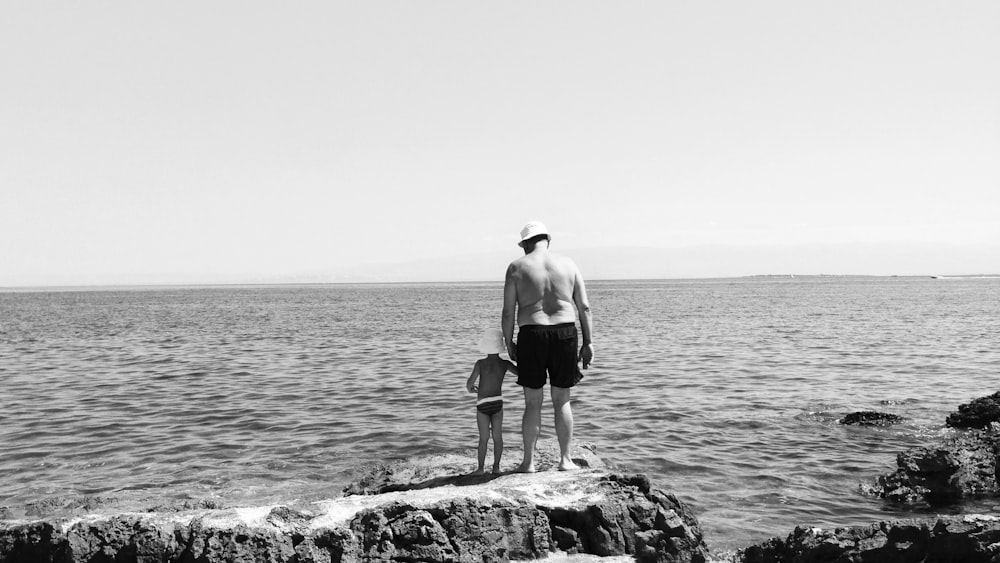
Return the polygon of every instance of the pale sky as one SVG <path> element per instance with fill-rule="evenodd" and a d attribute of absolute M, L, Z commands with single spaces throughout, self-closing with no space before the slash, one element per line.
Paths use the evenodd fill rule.
<path fill-rule="evenodd" d="M 567 251 L 624 246 L 663 248 L 853 244 L 953 245 L 980 253 L 967 267 L 981 273 L 983 249 L 1000 249 L 1000 7 L 996 1 L 862 1 L 438 2 L 239 2 L 5 2 L 0 5 L 0 286 L 231 279 L 352 271 L 365 265 L 507 252 L 516 257 L 517 232 L 527 220 L 542 219 L 554 233 L 553 249 Z M 860 252 L 837 273 L 876 273 L 879 256 Z M 914 263 L 911 269 L 964 268 L 965 264 Z M 733 265 L 732 274 L 766 274 L 747 263 Z M 780 266 L 796 272 L 799 251 Z M 442 266 L 441 281 L 462 276 Z"/>

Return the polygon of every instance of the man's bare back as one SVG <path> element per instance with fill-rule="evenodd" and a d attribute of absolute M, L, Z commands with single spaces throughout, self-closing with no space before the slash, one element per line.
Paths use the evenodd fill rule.
<path fill-rule="evenodd" d="M 540 250 L 515 260 L 509 267 L 508 275 L 515 284 L 518 326 L 531 325 L 551 325 L 571 322 L 575 322 L 576 318 L 573 302 L 573 292 L 578 271 L 576 265 L 568 258 Z"/>

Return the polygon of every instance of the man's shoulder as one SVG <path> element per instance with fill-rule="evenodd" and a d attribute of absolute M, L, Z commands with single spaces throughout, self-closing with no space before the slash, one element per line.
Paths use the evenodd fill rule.
<path fill-rule="evenodd" d="M 529 256 L 525 255 L 526 256 L 521 256 L 515 259 L 510 262 L 507 269 L 508 273 L 512 273 L 517 272 L 523 269 L 530 263 Z"/>
<path fill-rule="evenodd" d="M 568 256 L 558 253 L 548 252 L 543 255 L 526 255 L 518 258 L 509 263 L 508 268 L 508 274 L 515 274 L 524 271 L 530 272 L 538 268 L 550 267 L 555 266 L 559 270 L 565 272 L 575 272 L 577 269 L 575 262 Z"/>
<path fill-rule="evenodd" d="M 553 253 L 552 256 L 557 259 L 563 262 L 565 262 L 576 265 L 575 264 L 573 260 L 570 256 L 564 254 L 558 253 Z"/>
<path fill-rule="evenodd" d="M 558 266 L 563 271 L 569 273 L 577 272 L 577 266 L 573 259 L 566 255 L 554 253 L 550 254 L 552 262 Z"/>

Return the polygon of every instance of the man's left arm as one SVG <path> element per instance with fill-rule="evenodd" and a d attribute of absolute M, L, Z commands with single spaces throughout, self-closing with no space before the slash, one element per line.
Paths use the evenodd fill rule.
<path fill-rule="evenodd" d="M 583 278 L 578 269 L 575 274 L 573 295 L 573 299 L 577 309 L 581 327 L 582 335 L 582 342 L 578 359 L 582 361 L 582 365 L 583 369 L 587 369 L 591 363 L 593 358 L 592 333 L 592 317 L 588 299 Z"/>
<path fill-rule="evenodd" d="M 501 322 L 503 335 L 508 354 L 511 360 L 515 362 L 517 361 L 516 347 L 513 340 L 514 334 L 514 328 L 516 317 L 517 295 L 514 264 L 510 264 L 506 272 L 505 279 L 503 305 Z"/>

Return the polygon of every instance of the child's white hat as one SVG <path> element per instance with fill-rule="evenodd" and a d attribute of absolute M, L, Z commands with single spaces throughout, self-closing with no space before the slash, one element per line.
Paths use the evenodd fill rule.
<path fill-rule="evenodd" d="M 503 335 L 501 329 L 497 328 L 491 328 L 484 331 L 478 343 L 478 348 L 479 352 L 487 354 L 497 354 L 502 353 L 505 349 Z"/>

